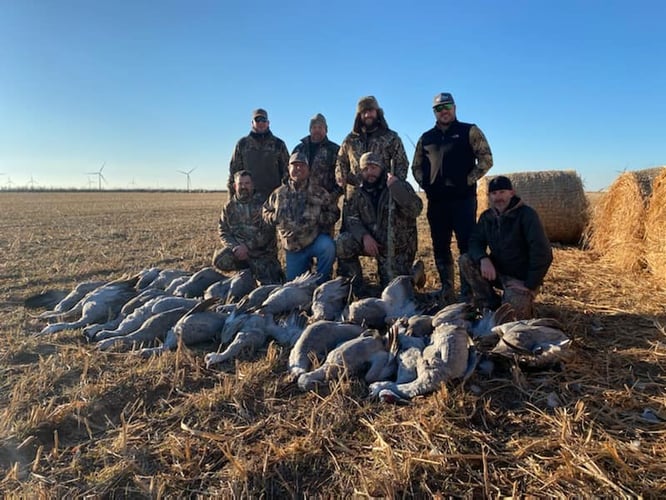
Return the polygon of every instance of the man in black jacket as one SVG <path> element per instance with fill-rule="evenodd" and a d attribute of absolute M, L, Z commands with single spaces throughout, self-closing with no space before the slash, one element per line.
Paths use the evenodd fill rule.
<path fill-rule="evenodd" d="M 457 121 L 455 101 L 450 93 L 440 93 L 435 96 L 433 106 L 436 122 L 435 126 L 423 134 L 416 145 L 412 169 L 413 177 L 424 190 L 428 199 L 427 216 L 429 223 L 435 261 L 442 285 L 441 298 L 446 304 L 456 300 L 453 286 L 454 274 L 453 257 L 451 250 L 452 235 L 455 233 L 459 254 L 467 253 L 469 236 L 476 220 L 477 201 L 476 196 L 476 183 L 492 167 L 493 161 L 491 151 L 483 132 L 474 124 Z M 470 292 L 468 284 L 461 278 L 461 300 L 468 300 Z"/>
<path fill-rule="evenodd" d="M 498 176 L 491 180 L 488 188 L 491 207 L 482 213 L 470 236 L 468 253 L 461 255 L 459 262 L 461 273 L 471 285 L 475 303 L 479 308 L 488 307 L 494 310 L 502 301 L 512 305 L 518 319 L 527 319 L 533 317 L 533 301 L 553 260 L 551 246 L 536 211 L 522 202 L 513 189 L 510 179 L 504 176 Z M 501 301 L 494 288 L 504 289 Z"/>

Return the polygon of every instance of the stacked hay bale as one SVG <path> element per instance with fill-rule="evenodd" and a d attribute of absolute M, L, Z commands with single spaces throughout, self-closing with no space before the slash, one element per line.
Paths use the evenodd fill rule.
<path fill-rule="evenodd" d="M 655 177 L 652 188 L 652 195 L 646 212 L 645 227 L 645 259 L 648 269 L 659 279 L 666 282 L 666 168 L 662 167 L 660 173 Z"/>
<path fill-rule="evenodd" d="M 646 215 L 650 199 L 653 194 L 654 182 L 658 175 L 663 173 L 664 167 L 657 167 L 637 171 L 625 172 L 616 179 L 593 214 L 590 224 L 586 231 L 586 239 L 591 249 L 599 254 L 603 260 L 625 271 L 636 271 L 646 266 L 645 253 Z"/>
<path fill-rule="evenodd" d="M 583 184 L 578 174 L 572 170 L 565 171 L 545 171 L 499 174 L 507 176 L 511 181 L 517 196 L 538 212 L 547 235 L 551 242 L 557 242 L 567 244 L 578 244 L 588 221 L 588 202 L 583 188 Z M 489 207 L 488 192 L 488 183 L 495 175 L 488 175 L 479 182 L 478 189 L 478 215 Z"/>

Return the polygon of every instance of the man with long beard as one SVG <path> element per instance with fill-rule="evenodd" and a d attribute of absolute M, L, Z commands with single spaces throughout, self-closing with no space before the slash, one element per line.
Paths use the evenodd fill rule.
<path fill-rule="evenodd" d="M 265 198 L 261 195 L 255 192 L 252 173 L 246 170 L 242 170 L 234 174 L 234 193 L 223 208 L 219 221 L 219 235 L 224 247 L 215 252 L 213 259 L 213 266 L 223 272 L 234 271 L 249 268 L 257 281 L 261 284 L 271 284 L 283 282 L 283 274 L 277 256 L 276 232 L 274 227 L 264 222 L 262 218 L 262 206 Z"/>
<path fill-rule="evenodd" d="M 363 154 L 367 152 L 375 153 L 384 166 L 400 179 L 405 180 L 407 175 L 409 163 L 401 140 L 397 133 L 390 129 L 385 118 L 383 109 L 379 107 L 377 99 L 373 96 L 367 96 L 360 99 L 357 106 L 353 128 L 341 144 L 336 164 L 336 179 L 339 185 L 345 189 L 348 183 L 355 187 L 361 182 L 360 159 Z"/>

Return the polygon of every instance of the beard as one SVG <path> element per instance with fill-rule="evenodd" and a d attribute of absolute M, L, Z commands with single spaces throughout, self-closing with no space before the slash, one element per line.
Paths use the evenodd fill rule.
<path fill-rule="evenodd" d="M 366 130 L 373 130 L 377 128 L 378 119 L 376 118 L 368 118 L 364 120 L 363 119 L 363 124 Z"/>
<path fill-rule="evenodd" d="M 237 191 L 236 195 L 239 200 L 245 202 L 250 200 L 251 196 L 251 192 L 247 189 L 242 188 Z"/>

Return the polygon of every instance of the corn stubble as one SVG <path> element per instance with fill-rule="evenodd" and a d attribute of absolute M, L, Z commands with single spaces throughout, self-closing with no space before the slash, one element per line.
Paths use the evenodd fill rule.
<path fill-rule="evenodd" d="M 3 193 L 0 199 L 4 229 L 0 249 L 5 261 L 0 269 L 0 309 L 4 313 L 0 351 L 0 490 L 4 495 L 56 497 L 82 496 L 127 497 L 207 496 L 238 497 L 382 497 L 547 495 L 552 496 L 662 496 L 666 491 L 666 422 L 645 418 L 647 408 L 663 418 L 666 411 L 666 338 L 665 291 L 646 274 L 620 275 L 584 251 L 573 247 L 555 247 L 555 260 L 538 300 L 537 314 L 558 319 L 573 338 L 575 357 L 560 371 L 524 372 L 510 366 L 490 378 L 477 373 L 462 387 L 451 384 L 406 406 L 388 406 L 367 399 L 365 383 L 345 378 L 310 393 L 301 393 L 286 373 L 289 352 L 275 344 L 208 371 L 202 357 L 215 346 L 185 347 L 145 361 L 128 353 L 99 352 L 86 343 L 79 330 L 38 339 L 29 335 L 44 325 L 20 305 L 23 298 L 48 289 L 69 289 L 85 279 L 113 279 L 153 266 L 197 270 L 208 265 L 216 244 L 216 221 L 225 195 L 220 193 Z M 438 289 L 425 218 L 420 218 L 420 255 L 426 262 L 427 288 Z"/>

